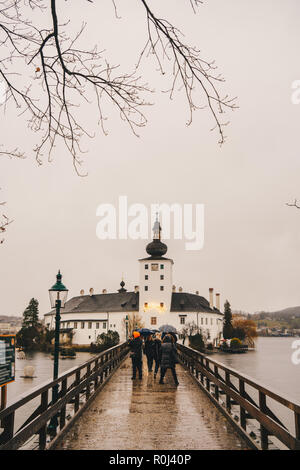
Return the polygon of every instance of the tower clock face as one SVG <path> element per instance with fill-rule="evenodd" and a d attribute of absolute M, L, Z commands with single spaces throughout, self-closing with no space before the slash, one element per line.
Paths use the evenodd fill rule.
<path fill-rule="evenodd" d="M 151 270 L 154 271 L 158 271 L 158 269 L 159 265 L 155 263 L 156 264 L 152 263 L 151 266 Z"/>

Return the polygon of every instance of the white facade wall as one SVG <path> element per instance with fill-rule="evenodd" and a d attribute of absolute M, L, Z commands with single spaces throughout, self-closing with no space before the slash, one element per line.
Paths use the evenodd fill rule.
<path fill-rule="evenodd" d="M 163 312 L 170 312 L 172 291 L 172 269 L 173 261 L 169 259 L 163 260 L 155 260 L 147 259 L 145 260 L 139 260 L 140 267 L 139 276 L 139 313 L 142 314 L 145 312 L 149 313 L 158 311 Z"/>
<path fill-rule="evenodd" d="M 109 330 L 117 331 L 120 336 L 120 341 L 125 341 L 126 337 L 126 330 L 124 326 L 124 321 L 123 321 L 130 312 L 96 312 L 91 313 L 87 312 L 77 313 L 65 313 L 61 312 L 60 328 L 72 328 L 74 334 L 72 342 L 78 345 L 90 345 L 91 343 L 96 341 L 98 335 L 105 333 Z M 51 329 L 55 329 L 55 314 L 45 316 L 45 326 L 47 326 Z"/>

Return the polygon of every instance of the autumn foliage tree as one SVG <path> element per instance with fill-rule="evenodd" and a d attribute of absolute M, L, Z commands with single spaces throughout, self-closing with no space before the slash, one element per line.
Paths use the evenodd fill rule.
<path fill-rule="evenodd" d="M 237 315 L 233 315 L 232 325 L 234 330 L 234 336 L 241 340 L 245 342 L 251 347 L 255 347 L 255 341 L 257 337 L 257 329 L 256 325 L 254 321 Z"/>

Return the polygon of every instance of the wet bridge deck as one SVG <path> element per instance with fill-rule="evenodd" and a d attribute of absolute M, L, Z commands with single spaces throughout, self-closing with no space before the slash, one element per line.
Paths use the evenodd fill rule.
<path fill-rule="evenodd" d="M 116 450 L 172 450 L 176 449 L 191 450 L 217 449 L 240 450 L 249 448 L 232 426 L 199 388 L 188 373 L 182 366 L 178 365 L 177 371 L 180 384 L 177 389 L 173 383 L 173 379 L 168 369 L 164 385 L 160 385 L 158 377 L 154 380 L 152 372 L 148 374 L 144 360 L 144 375 L 143 380 L 131 381 L 131 366 L 130 359 L 126 359 L 120 368 L 66 435 L 57 448 L 66 449 L 99 450 L 103 449 Z"/>

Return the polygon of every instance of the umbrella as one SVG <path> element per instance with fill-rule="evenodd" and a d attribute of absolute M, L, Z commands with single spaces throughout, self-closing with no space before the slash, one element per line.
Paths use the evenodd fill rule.
<path fill-rule="evenodd" d="M 151 330 L 146 328 L 142 328 L 140 329 L 134 330 L 137 331 L 143 336 L 147 336 L 151 335 L 155 333 L 155 330 Z"/>

